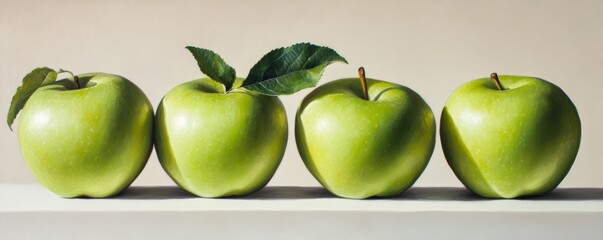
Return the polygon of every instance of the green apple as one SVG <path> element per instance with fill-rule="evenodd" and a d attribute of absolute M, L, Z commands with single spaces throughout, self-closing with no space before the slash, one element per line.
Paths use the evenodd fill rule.
<path fill-rule="evenodd" d="M 456 89 L 449 98 L 442 112 L 440 132 L 442 145 L 446 159 L 459 180 L 469 189 L 482 196 L 492 198 L 512 198 L 539 195 L 553 190 L 563 179 L 571 168 L 579 148 L 581 133 L 581 125 L 579 116 L 575 106 L 566 94 L 557 86 L 539 78 L 519 76 L 497 76 L 494 72 L 490 79 L 484 78 L 469 82 Z"/>
<path fill-rule="evenodd" d="M 237 89 L 226 94 L 222 85 L 208 78 L 182 84 L 171 90 L 163 98 L 157 110 L 155 130 L 156 149 L 161 165 L 174 181 L 182 188 L 198 196 L 213 197 L 244 195 L 254 192 L 266 185 L 275 172 L 283 156 L 287 140 L 287 120 L 284 106 L 277 97 L 263 95 L 243 89 Z"/>
<path fill-rule="evenodd" d="M 202 197 L 219 197 L 247 195 L 260 189 L 267 184 L 277 170 L 285 151 L 288 133 L 286 112 L 282 103 L 276 95 L 293 93 L 300 89 L 315 85 L 327 65 L 335 61 L 346 61 L 330 49 L 305 43 L 274 50 L 262 58 L 251 70 L 246 79 L 236 78 L 235 70 L 231 67 L 218 55 L 210 50 L 190 46 L 186 48 L 193 54 L 201 71 L 209 77 L 188 82 L 175 87 L 164 96 L 157 110 L 155 129 L 155 143 L 157 155 L 162 166 L 171 178 L 182 188 L 189 192 Z"/>
<path fill-rule="evenodd" d="M 26 102 L 21 112 L 18 127 L 19 143 L 23 157 L 34 176 L 39 182 L 51 191 L 63 197 L 91 197 L 98 198 L 111 196 L 120 192 L 132 183 L 144 167 L 152 150 L 153 110 L 149 101 L 143 92 L 135 84 L 120 76 L 102 73 L 92 73 L 75 76 L 73 81 L 65 79 L 47 84 L 36 89 Z M 18 94 L 28 86 L 24 79 L 24 86 L 18 90 Z M 47 72 L 56 77 L 56 72 L 52 71 Z"/>
<path fill-rule="evenodd" d="M 295 133 L 298 150 L 307 168 L 318 181 L 332 193 L 340 197 L 360 199 L 371 197 L 387 197 L 397 195 L 409 188 L 417 179 L 426 167 L 433 152 L 435 143 L 435 122 L 433 113 L 425 101 L 415 92 L 409 88 L 396 84 L 367 78 L 364 84 L 364 69 L 360 68 L 360 78 L 342 79 L 330 82 L 317 88 L 304 98 L 296 114 Z"/>

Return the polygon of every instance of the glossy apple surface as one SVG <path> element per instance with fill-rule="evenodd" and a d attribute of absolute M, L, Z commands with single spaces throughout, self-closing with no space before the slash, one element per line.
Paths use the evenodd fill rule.
<path fill-rule="evenodd" d="M 274 174 L 284 154 L 287 140 L 287 122 L 284 107 L 277 97 L 263 95 L 240 88 L 225 94 L 223 85 L 210 79 L 206 78 L 185 83 L 174 88 L 165 95 L 158 108 L 155 127 L 156 151 L 163 168 L 180 187 L 196 195 L 204 197 L 219 197 L 244 195 L 252 193 L 266 185 Z"/>
<path fill-rule="evenodd" d="M 511 198 L 543 194 L 552 190 L 561 182 L 571 168 L 579 148 L 581 132 L 581 124 L 576 108 L 570 99 L 560 88 L 549 82 L 538 78 L 517 76 L 500 76 L 500 83 L 504 88 L 500 91 L 490 79 L 484 78 L 469 82 L 456 89 L 449 98 L 442 112 L 440 133 L 443 149 L 448 163 L 461 182 L 472 191 L 482 196 L 494 198 Z"/>
<path fill-rule="evenodd" d="M 347 198 L 389 197 L 399 194 L 410 187 L 417 179 L 425 168 L 433 152 L 435 141 L 435 121 L 432 111 L 423 99 L 411 89 L 392 83 L 377 80 L 367 79 L 369 101 L 363 98 L 359 78 L 335 80 L 319 87 L 305 97 L 296 115 L 296 140 L 299 152 L 307 168 L 318 181 L 333 194 Z"/>
<path fill-rule="evenodd" d="M 115 75 L 99 73 L 79 75 L 84 87 L 80 89 L 73 89 L 73 83 L 64 80 L 39 88 L 28 100 L 21 112 L 18 129 L 18 134 L 21 151 L 28 166 L 37 180 L 47 188 L 58 195 L 65 197 L 107 197 L 119 193 L 133 182 L 145 165 L 152 149 L 152 132 L 153 110 L 149 101 L 141 90 L 125 78 Z"/>

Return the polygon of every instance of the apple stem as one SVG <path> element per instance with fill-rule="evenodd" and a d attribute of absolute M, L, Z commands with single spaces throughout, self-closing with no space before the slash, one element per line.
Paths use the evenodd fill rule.
<path fill-rule="evenodd" d="M 490 77 L 491 79 L 494 83 L 498 89 L 499 90 L 501 91 L 504 90 L 504 89 L 499 80 L 498 76 L 496 72 L 492 73 L 491 73 Z"/>
<path fill-rule="evenodd" d="M 366 100 L 369 100 L 368 92 L 367 88 L 367 84 L 365 76 L 365 69 L 362 67 L 361 66 L 358 70 L 359 77 L 361 84 L 363 95 L 362 97 Z"/>
<path fill-rule="evenodd" d="M 66 73 L 70 74 L 73 78 L 74 80 L 75 89 L 80 89 L 81 87 L 79 79 L 79 77 L 75 75 L 70 71 L 62 69 L 59 69 L 58 73 Z"/>

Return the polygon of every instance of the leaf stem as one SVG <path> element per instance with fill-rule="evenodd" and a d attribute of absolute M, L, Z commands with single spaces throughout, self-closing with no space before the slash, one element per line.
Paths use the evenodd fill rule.
<path fill-rule="evenodd" d="M 75 89 L 80 89 L 81 87 L 79 79 L 79 77 L 75 75 L 70 71 L 62 69 L 59 69 L 58 73 L 66 73 L 70 74 L 73 78 L 74 80 Z"/>
<path fill-rule="evenodd" d="M 499 90 L 501 91 L 504 90 L 504 89 L 499 80 L 498 76 L 496 72 L 492 73 L 491 73 L 490 77 L 491 79 L 494 83 L 498 89 Z"/>
<path fill-rule="evenodd" d="M 365 76 L 365 69 L 362 67 L 361 66 L 358 70 L 359 77 L 362 89 L 363 95 L 363 99 L 368 100 L 369 100 L 368 92 L 367 88 L 367 84 Z"/>

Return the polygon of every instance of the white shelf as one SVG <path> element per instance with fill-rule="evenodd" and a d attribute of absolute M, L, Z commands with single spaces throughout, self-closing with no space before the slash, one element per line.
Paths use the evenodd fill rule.
<path fill-rule="evenodd" d="M 312 239 L 319 238 L 342 239 L 377 239 L 402 238 L 406 236 L 455 239 L 475 238 L 480 239 L 540 238 L 549 239 L 603 239 L 603 189 L 559 189 L 542 197 L 517 200 L 493 200 L 480 198 L 461 188 L 413 188 L 399 197 L 384 199 L 354 200 L 336 198 L 319 187 L 268 187 L 248 197 L 220 199 L 206 199 L 194 197 L 174 186 L 151 187 L 133 186 L 115 198 L 105 199 L 64 199 L 54 195 L 39 185 L 0 185 L 0 239 L 32 238 L 61 239 L 69 238 L 130 239 L 148 238 L 153 239 L 179 239 L 183 237 L 274 239 Z"/>

